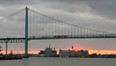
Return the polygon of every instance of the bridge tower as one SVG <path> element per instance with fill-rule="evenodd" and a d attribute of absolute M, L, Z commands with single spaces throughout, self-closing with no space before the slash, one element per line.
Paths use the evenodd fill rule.
<path fill-rule="evenodd" d="M 25 53 L 24 57 L 27 58 L 28 56 L 28 8 L 26 6 L 25 11 Z"/>

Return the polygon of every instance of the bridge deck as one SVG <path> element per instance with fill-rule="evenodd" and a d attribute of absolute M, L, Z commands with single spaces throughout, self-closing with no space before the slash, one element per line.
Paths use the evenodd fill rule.
<path fill-rule="evenodd" d="M 35 37 L 36 36 L 29 37 L 28 40 L 36 40 L 49 39 L 69 39 L 73 38 L 76 39 L 74 38 L 80 39 L 93 38 L 116 38 L 116 34 L 101 34 L 99 35 L 58 35 L 54 36 L 56 35 L 51 36 L 53 35 L 49 36 Z M 25 38 L 0 38 L 0 43 L 4 43 L 8 42 L 9 43 L 24 43 L 25 42 Z"/>
<path fill-rule="evenodd" d="M 0 43 L 23 43 L 25 39 L 26 38 L 0 38 Z"/>

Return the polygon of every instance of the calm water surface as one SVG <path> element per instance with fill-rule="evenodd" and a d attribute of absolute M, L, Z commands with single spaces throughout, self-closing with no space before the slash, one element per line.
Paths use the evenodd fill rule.
<path fill-rule="evenodd" d="M 0 60 L 0 66 L 116 66 L 116 58 L 50 58 L 46 57 L 48 58 L 42 57 L 32 57 L 28 59 L 18 60 Z"/>

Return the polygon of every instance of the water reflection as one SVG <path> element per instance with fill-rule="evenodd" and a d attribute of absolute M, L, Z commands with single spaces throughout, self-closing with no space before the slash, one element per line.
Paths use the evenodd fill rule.
<path fill-rule="evenodd" d="M 76 66 L 112 66 L 110 65 L 115 66 L 116 66 L 115 61 L 116 63 L 116 59 L 114 58 L 56 58 L 42 57 L 33 57 L 29 58 L 25 58 L 21 60 L 0 60 L 0 66 L 73 66 L 71 65 Z"/>
<path fill-rule="evenodd" d="M 21 66 L 29 66 L 28 63 L 29 65 L 28 61 L 29 63 L 29 59 L 27 58 L 25 58 L 22 60 L 23 64 L 22 62 L 23 65 Z"/>

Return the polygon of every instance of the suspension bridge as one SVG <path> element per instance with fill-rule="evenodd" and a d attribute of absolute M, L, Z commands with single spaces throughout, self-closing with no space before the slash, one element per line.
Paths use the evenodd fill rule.
<path fill-rule="evenodd" d="M 4 28 L 0 28 L 1 33 L 0 34 L 0 43 L 6 43 L 6 55 L 7 53 L 7 44 L 10 43 L 25 43 L 25 57 L 29 56 L 28 55 L 28 41 L 35 40 L 56 39 L 69 39 L 73 38 L 80 39 L 87 38 L 85 39 L 90 38 L 116 38 L 116 34 L 114 33 L 107 32 L 99 30 L 87 28 L 85 27 L 73 24 L 59 20 L 52 17 L 50 17 L 44 14 L 42 14 L 38 12 L 33 10 L 26 7 L 27 8 L 18 11 L 12 14 L 5 17 L 2 17 L 0 20 L 0 26 Z M 14 18 L 17 17 L 19 18 Z M 17 24 L 18 22 L 18 26 Z"/>

